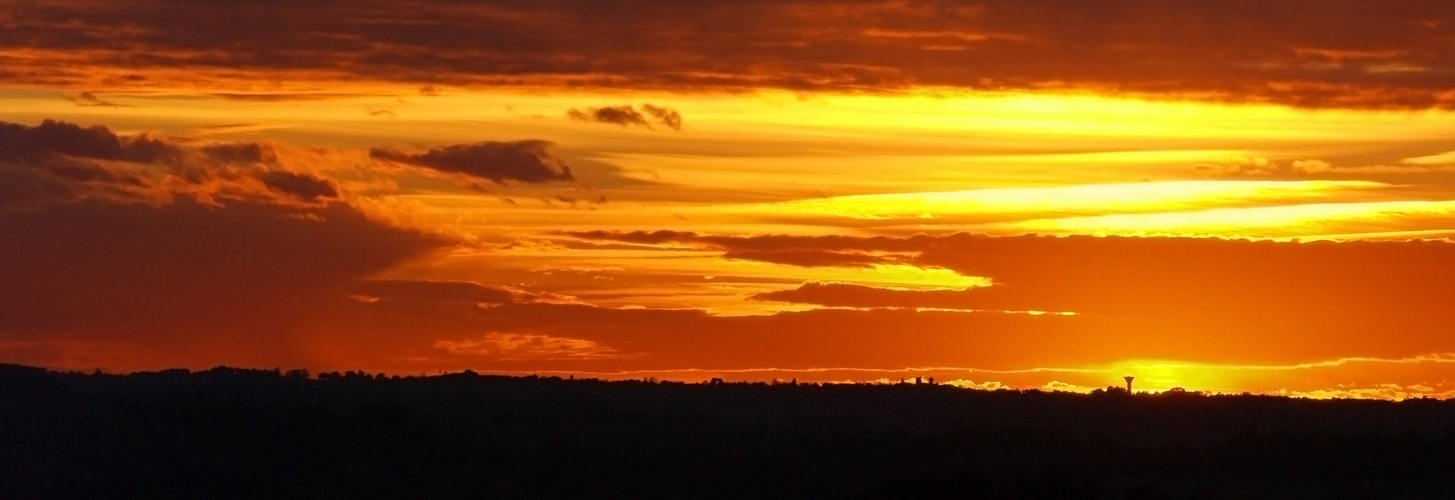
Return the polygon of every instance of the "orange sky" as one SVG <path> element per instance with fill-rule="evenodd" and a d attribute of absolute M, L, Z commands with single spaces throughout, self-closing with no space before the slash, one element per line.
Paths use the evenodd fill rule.
<path fill-rule="evenodd" d="M 131 370 L 228 365 L 415 373 L 445 370 L 681 379 L 893 380 L 924 375 L 966 386 L 1090 390 L 1136 374 L 1141 388 L 1392 398 L 1454 395 L 1455 244 L 1455 12 L 1424 1 L 1232 1 L 1204 4 L 1150 1 L 746 1 L 710 6 L 661 1 L 330 2 L 0 1 L 0 343 L 0 361 L 73 369 Z"/>

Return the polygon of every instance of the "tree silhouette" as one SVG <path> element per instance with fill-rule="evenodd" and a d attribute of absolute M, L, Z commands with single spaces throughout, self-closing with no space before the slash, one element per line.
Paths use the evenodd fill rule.
<path fill-rule="evenodd" d="M 389 377 L 357 371 L 322 373 L 312 380 L 300 371 L 218 368 L 202 371 L 173 370 L 125 375 L 62 373 L 4 364 L 0 370 L 0 498 L 183 497 L 435 497 L 876 498 L 972 497 L 1005 498 L 1455 498 L 1455 402 L 1425 399 L 1400 402 L 1351 400 L 1317 401 L 1265 396 L 1217 396 L 1177 390 L 1132 398 L 1123 386 L 1097 390 L 1090 395 L 1042 391 L 982 391 L 932 385 L 695 383 L 486 376 L 471 371 L 427 377 Z"/>

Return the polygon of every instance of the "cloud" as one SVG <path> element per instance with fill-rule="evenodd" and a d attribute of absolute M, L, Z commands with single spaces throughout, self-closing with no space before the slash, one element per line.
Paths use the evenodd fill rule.
<path fill-rule="evenodd" d="M 750 299 L 755 300 L 804 303 L 838 307 L 970 309 L 986 306 L 975 294 L 960 290 L 900 290 L 845 283 L 807 282 L 796 288 L 755 294 Z"/>
<path fill-rule="evenodd" d="M 29 210 L 62 200 L 72 201 L 87 197 L 127 200 L 142 200 L 154 198 L 151 178 L 146 173 L 70 160 L 65 158 L 56 158 L 46 162 L 29 161 L 24 164 L 8 163 L 0 159 L 0 213 Z"/>
<path fill-rule="evenodd" d="M 680 113 L 673 109 L 644 103 L 639 111 L 630 105 L 600 107 L 581 110 L 573 108 L 567 111 L 567 116 L 574 120 L 579 121 L 603 123 L 619 125 L 623 127 L 636 126 L 647 128 L 652 128 L 649 116 L 659 124 L 674 130 L 682 130 L 682 118 Z"/>
<path fill-rule="evenodd" d="M 674 109 L 647 104 L 642 104 L 642 110 L 657 119 L 658 122 L 665 126 L 674 130 L 681 130 L 682 126 L 682 117 L 680 113 Z"/>
<path fill-rule="evenodd" d="M 770 251 L 738 250 L 724 252 L 723 257 L 729 259 L 748 260 L 806 267 L 871 267 L 875 265 L 896 263 L 896 259 L 890 257 L 863 253 L 847 252 L 791 250 L 785 251 Z"/>
<path fill-rule="evenodd" d="M 782 252 L 787 251 L 864 252 L 872 251 L 893 252 L 919 251 L 942 237 L 919 235 L 904 238 L 890 237 L 863 237 L 830 235 L 820 236 L 766 235 L 719 235 L 673 230 L 618 232 L 596 230 L 592 231 L 561 231 L 554 234 L 587 240 L 610 241 L 651 245 L 659 245 L 672 243 L 704 246 L 732 251 Z"/>
<path fill-rule="evenodd" d="M 1416 186 L 1445 186 L 1455 182 L 1455 166 L 1438 163 L 1439 156 L 1405 159 L 1397 163 L 1386 163 L 1339 165 L 1320 159 L 1275 160 L 1257 156 L 1251 157 L 1234 157 L 1215 162 L 1196 164 L 1192 168 L 1201 175 L 1230 179 L 1263 179 L 1285 181 L 1346 182 L 1375 182 L 1387 189 L 1409 189 Z"/>
<path fill-rule="evenodd" d="M 33 127 L 19 124 L 0 122 L 0 161 L 34 160 L 49 155 L 62 155 L 81 158 L 141 162 L 154 162 L 176 153 L 176 148 L 159 140 L 145 136 L 129 137 L 119 137 L 104 126 L 82 127 L 75 124 L 45 119 L 41 124 Z"/>
<path fill-rule="evenodd" d="M 1198 170 L 1213 173 L 1226 177 L 1266 177 L 1303 178 L 1328 173 L 1333 173 L 1333 166 L 1327 161 L 1316 159 L 1302 159 L 1285 162 L 1274 161 L 1264 157 L 1233 157 L 1220 162 L 1200 164 L 1194 167 Z"/>
<path fill-rule="evenodd" d="M 366 97 L 378 97 L 387 94 L 351 93 L 304 91 L 297 92 L 221 92 L 209 94 L 212 96 L 236 101 L 268 103 L 279 102 L 314 101 Z"/>
<path fill-rule="evenodd" d="M 89 91 L 85 91 L 74 97 L 67 97 L 68 100 L 75 102 L 78 106 L 87 107 L 119 107 L 120 105 L 100 98 L 94 93 Z"/>
<path fill-rule="evenodd" d="M 705 91 L 756 89 L 898 92 L 917 86 L 987 90 L 1074 90 L 1221 101 L 1268 102 L 1305 107 L 1448 108 L 1455 104 L 1448 90 L 1455 80 L 1448 68 L 1455 56 L 1447 41 L 1455 27 L 1455 15 L 1436 3 L 1402 0 L 1375 13 L 1363 0 L 1288 0 L 1275 9 L 1255 0 L 1188 4 L 1146 0 L 1018 2 L 999 0 L 953 0 L 748 1 L 717 5 L 675 3 L 664 0 L 591 1 L 493 2 L 469 6 L 448 0 L 425 0 L 404 11 L 388 1 L 318 2 L 292 9 L 265 9 L 252 2 L 76 1 L 48 6 L 12 20 L 0 45 L 7 82 L 84 88 L 125 86 L 140 74 L 147 84 L 237 89 L 219 94 L 241 99 L 309 98 L 308 93 L 258 94 L 248 92 L 251 81 L 295 81 L 318 89 L 323 82 L 392 81 L 417 89 L 486 87 L 491 85 Z M 288 32 L 260 38 L 277 26 L 289 26 Z M 180 33 L 174 27 L 185 23 L 194 28 Z"/>
<path fill-rule="evenodd" d="M 466 281 L 396 280 L 373 279 L 360 281 L 349 285 L 349 293 L 371 300 L 416 301 L 443 303 L 498 304 L 522 301 L 531 296 L 523 292 Z"/>
<path fill-rule="evenodd" d="M 634 125 L 651 128 L 644 115 L 628 105 L 626 106 L 612 106 L 596 108 L 589 108 L 584 111 L 573 108 L 567 111 L 567 115 L 574 120 L 622 125 L 624 127 Z"/>
<path fill-rule="evenodd" d="M 258 179 L 272 191 L 302 200 L 311 202 L 323 199 L 336 199 L 340 197 L 339 189 L 332 181 L 307 174 L 295 172 L 274 170 L 258 173 Z"/>
<path fill-rule="evenodd" d="M 565 162 L 550 153 L 551 142 L 538 140 L 527 140 L 510 142 L 491 141 L 438 147 L 419 154 L 410 154 L 387 148 L 372 148 L 369 152 L 370 157 L 379 160 L 411 165 L 449 174 L 457 174 L 472 178 L 488 180 L 501 185 L 511 181 L 535 184 L 574 180 L 571 169 Z"/>
<path fill-rule="evenodd" d="M 280 162 L 277 151 L 269 145 L 256 143 L 219 143 L 206 145 L 200 147 L 200 152 L 212 160 L 224 163 L 249 165 L 258 164 L 276 165 Z"/>
<path fill-rule="evenodd" d="M 261 164 L 243 166 L 220 160 L 255 159 L 250 147 L 192 148 L 145 136 L 121 137 L 104 128 L 48 121 L 34 127 L 0 123 L 0 235 L 0 272 L 7 284 L 0 288 L 0 343 L 13 347 L 71 345 L 60 353 L 86 352 L 87 346 L 106 346 L 115 353 L 128 352 L 128 363 L 164 360 L 276 362 L 302 359 L 308 351 L 305 325 L 343 296 L 339 289 L 376 273 L 455 245 L 454 241 L 430 232 L 383 223 L 342 199 L 332 179 Z"/>
<path fill-rule="evenodd" d="M 944 385 L 969 389 L 992 391 L 1002 389 L 1010 389 L 999 381 L 986 381 L 978 383 L 967 379 L 956 379 L 944 382 Z"/>
<path fill-rule="evenodd" d="M 610 358 L 618 356 L 614 349 L 589 340 L 557 337 L 531 334 L 491 332 L 479 337 L 454 340 L 441 340 L 434 343 L 435 347 L 451 354 L 465 356 L 475 360 L 494 358 L 510 361 L 575 360 Z"/>

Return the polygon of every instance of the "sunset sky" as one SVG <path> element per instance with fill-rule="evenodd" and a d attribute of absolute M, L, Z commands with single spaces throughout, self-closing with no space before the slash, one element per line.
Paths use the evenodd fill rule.
<path fill-rule="evenodd" d="M 683 380 L 877 381 L 923 376 L 964 386 L 1091 391 L 1135 374 L 1138 388 L 1391 398 L 1455 396 L 1455 11 L 1435 1 L 1316 0 L 1187 2 L 1164 0 L 745 0 L 707 3 L 660 0 L 344 1 L 0 0 L 0 361 L 63 369 L 125 371 L 225 365 L 417 374 L 455 371 Z"/>

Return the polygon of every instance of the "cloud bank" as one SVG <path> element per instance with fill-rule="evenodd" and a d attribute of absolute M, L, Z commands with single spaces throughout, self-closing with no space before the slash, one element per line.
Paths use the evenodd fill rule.
<path fill-rule="evenodd" d="M 6 277 L 0 292 L 0 345 L 9 355 L 68 343 L 129 345 L 95 351 L 110 356 L 133 348 L 147 352 L 187 353 L 201 359 L 297 359 L 303 351 L 300 325 L 343 286 L 393 266 L 454 245 L 452 240 L 432 233 L 380 221 L 344 200 L 332 179 L 255 162 L 266 148 L 256 145 L 227 144 L 196 148 L 146 136 L 122 137 L 105 128 L 48 121 L 36 126 L 0 124 L 0 234 L 0 274 Z"/>
<path fill-rule="evenodd" d="M 1077 90 L 1241 102 L 1269 102 L 1296 106 L 1404 109 L 1455 107 L 1452 36 L 1455 14 L 1436 1 L 1394 0 L 1374 4 L 1360 0 L 1173 2 L 1154 0 L 951 1 L 855 0 L 840 2 L 754 0 L 710 5 L 654 0 L 576 0 L 456 2 L 447 0 L 415 1 L 407 10 L 387 1 L 319 2 L 287 7 L 270 2 L 74 1 L 41 5 L 13 4 L 0 11 L 0 77 L 9 82 L 91 89 L 204 82 L 213 87 L 247 89 L 249 80 L 318 82 L 381 81 L 431 89 L 438 85 L 507 85 L 719 91 L 762 88 L 883 92 L 921 86 L 989 90 Z"/>

